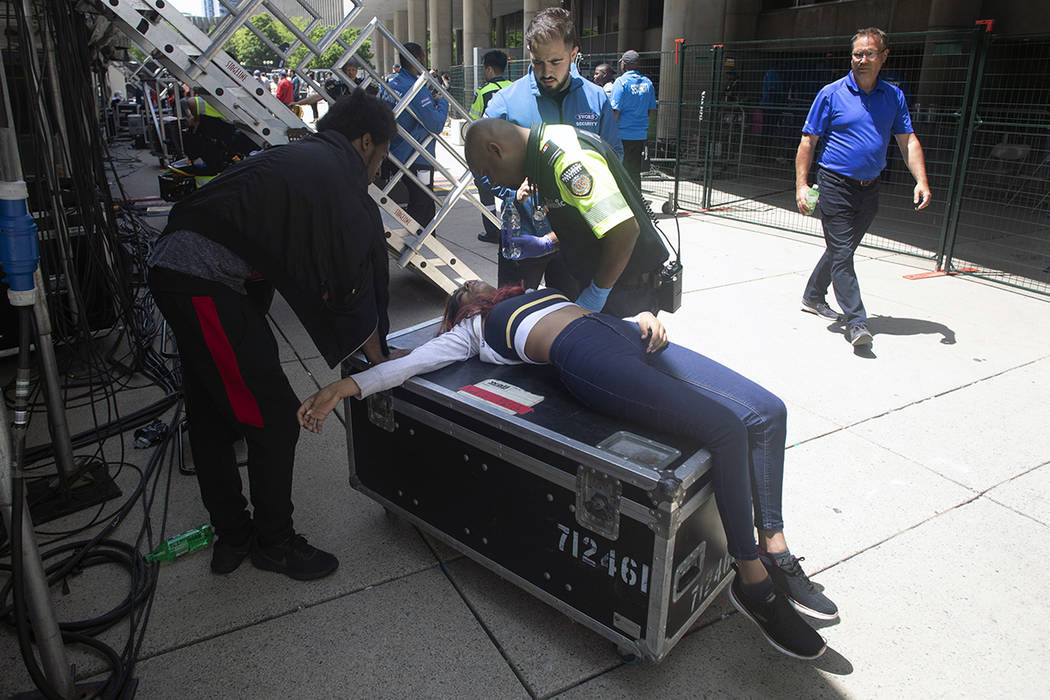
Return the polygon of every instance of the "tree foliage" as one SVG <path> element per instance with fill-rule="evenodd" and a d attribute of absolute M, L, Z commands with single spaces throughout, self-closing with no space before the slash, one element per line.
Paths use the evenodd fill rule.
<path fill-rule="evenodd" d="M 241 65 L 250 69 L 271 69 L 280 67 L 280 57 L 247 27 L 241 27 L 233 35 L 224 48 Z M 290 46 L 297 40 L 291 31 L 268 13 L 261 13 L 252 17 L 249 21 L 276 46 Z M 309 69 L 329 68 L 346 50 L 335 42 L 320 58 L 314 57 L 302 66 L 298 65 L 308 54 L 307 47 L 300 45 L 293 51 L 285 66 Z M 327 25 L 317 25 L 308 35 L 312 41 L 318 42 L 334 28 Z M 340 37 L 346 46 L 350 46 L 358 37 L 360 29 L 352 28 L 343 32 Z M 370 39 L 357 51 L 357 55 L 371 63 L 373 55 Z M 296 17 L 291 20 L 301 31 L 309 24 L 303 17 Z"/>

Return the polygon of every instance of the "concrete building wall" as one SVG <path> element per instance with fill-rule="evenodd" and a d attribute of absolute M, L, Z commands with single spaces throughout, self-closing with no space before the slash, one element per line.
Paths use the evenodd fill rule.
<path fill-rule="evenodd" d="M 1045 0 L 895 0 L 848 0 L 843 2 L 827 3 L 764 12 L 759 15 L 756 36 L 759 40 L 799 37 L 830 36 L 852 34 L 857 28 L 875 25 L 891 33 L 925 31 L 936 28 L 963 28 L 972 26 L 975 19 L 995 19 L 994 32 L 1001 34 L 1050 33 L 1050 8 Z"/>

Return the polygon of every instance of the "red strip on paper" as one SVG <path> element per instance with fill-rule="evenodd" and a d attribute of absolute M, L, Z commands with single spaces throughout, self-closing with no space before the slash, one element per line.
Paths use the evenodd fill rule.
<path fill-rule="evenodd" d="M 523 414 L 533 411 L 532 407 L 516 402 L 500 395 L 478 387 L 474 385 L 468 385 L 460 388 L 459 390 L 470 394 L 494 404 L 513 411 L 518 414 Z"/>

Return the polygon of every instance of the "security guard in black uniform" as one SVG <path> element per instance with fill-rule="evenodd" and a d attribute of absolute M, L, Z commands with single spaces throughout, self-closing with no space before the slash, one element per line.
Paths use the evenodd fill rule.
<path fill-rule="evenodd" d="M 644 311 L 656 312 L 661 306 L 660 287 L 667 250 L 640 195 L 633 188 L 614 151 L 600 137 L 567 125 L 534 124 L 530 130 L 503 120 L 485 119 L 475 122 L 467 133 L 466 158 L 475 177 L 487 177 L 494 185 L 516 189 L 527 176 L 540 205 L 549 206 L 548 217 L 569 270 L 580 286 L 575 302 L 588 309 L 625 317 Z"/>
<path fill-rule="evenodd" d="M 502 78 L 508 63 L 508 55 L 500 50 L 491 50 L 484 55 L 483 62 L 483 67 L 486 83 L 479 88 L 470 109 L 470 115 L 472 119 L 480 119 L 493 96 L 501 89 L 510 85 L 512 81 Z M 478 239 L 485 242 L 499 243 L 499 229 L 484 215 L 482 219 L 485 231 L 478 234 Z M 496 209 L 494 196 L 489 186 L 480 181 L 476 181 L 480 200 L 490 212 L 495 213 Z"/>

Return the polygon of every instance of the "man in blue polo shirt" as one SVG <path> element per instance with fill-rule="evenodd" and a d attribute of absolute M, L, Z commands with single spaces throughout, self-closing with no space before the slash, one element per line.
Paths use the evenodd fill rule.
<path fill-rule="evenodd" d="M 623 164 L 635 186 L 640 189 L 640 172 L 646 145 L 650 118 L 656 113 L 657 107 L 654 88 L 652 82 L 638 71 L 639 55 L 637 51 L 629 50 L 623 54 L 620 63 L 621 75 L 616 79 L 611 90 L 610 101 L 618 122 L 624 149 Z"/>
<path fill-rule="evenodd" d="M 806 119 L 796 157 L 796 203 L 801 214 L 811 213 L 806 201 L 808 173 L 819 141 L 823 149 L 818 160 L 819 206 L 827 249 L 810 276 L 802 300 L 802 310 L 830 320 L 842 319 L 826 302 L 825 297 L 830 283 L 847 322 L 847 337 L 853 346 L 869 345 L 872 340 L 854 266 L 854 254 L 878 209 L 879 176 L 886 163 L 886 154 L 891 134 L 896 139 L 904 160 L 915 181 L 913 200 L 916 210 L 927 208 L 931 200 L 922 148 L 913 130 L 906 101 L 900 89 L 878 77 L 888 55 L 887 39 L 881 29 L 872 27 L 858 30 L 851 41 L 852 69 L 848 76 L 821 88 Z"/>

